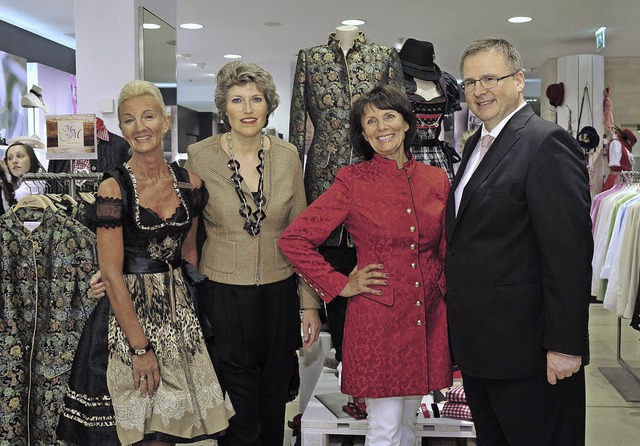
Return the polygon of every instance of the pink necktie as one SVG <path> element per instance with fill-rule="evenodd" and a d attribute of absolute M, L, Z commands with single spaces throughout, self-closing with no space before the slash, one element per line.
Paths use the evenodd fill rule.
<path fill-rule="evenodd" d="M 484 159 L 483 158 L 486 154 L 493 142 L 495 138 L 488 134 L 481 138 L 480 151 L 480 160 Z"/>

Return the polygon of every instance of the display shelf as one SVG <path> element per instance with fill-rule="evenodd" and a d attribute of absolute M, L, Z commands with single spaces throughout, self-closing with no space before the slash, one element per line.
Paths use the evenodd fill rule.
<path fill-rule="evenodd" d="M 339 392 L 338 381 L 334 369 L 324 368 L 320 375 L 313 393 L 314 397 L 310 399 L 303 414 L 301 422 L 302 444 L 306 446 L 330 446 L 335 444 L 336 437 L 341 435 L 362 436 L 366 435 L 367 425 L 367 420 L 356 420 L 350 417 L 338 418 L 314 396 Z M 463 446 L 468 438 L 475 438 L 475 431 L 474 424 L 469 421 L 445 418 L 424 418 L 421 414 L 417 419 L 415 424 L 416 440 L 416 446 L 421 445 L 421 437 L 444 438 L 455 438 L 461 440 L 456 443 Z"/>

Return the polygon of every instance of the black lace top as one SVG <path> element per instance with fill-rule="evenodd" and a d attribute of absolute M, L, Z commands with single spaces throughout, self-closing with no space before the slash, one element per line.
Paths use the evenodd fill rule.
<path fill-rule="evenodd" d="M 193 188 L 186 170 L 175 163 L 168 165 L 174 180 L 174 187 L 181 202 L 172 216 L 164 220 L 151 210 L 140 206 L 135 178 L 126 163 L 121 167 L 106 173 L 104 179 L 111 177 L 115 179 L 122 191 L 122 199 L 98 196 L 95 205 L 95 226 L 106 228 L 123 227 L 125 261 L 135 258 L 142 258 L 172 262 L 180 260 L 182 243 L 190 228 L 192 219 L 200 215 L 208 199 L 208 193 L 203 184 L 200 188 Z"/>

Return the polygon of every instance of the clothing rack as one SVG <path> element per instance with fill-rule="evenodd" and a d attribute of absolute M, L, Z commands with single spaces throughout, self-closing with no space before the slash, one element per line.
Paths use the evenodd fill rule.
<path fill-rule="evenodd" d="M 51 180 L 63 182 L 63 181 L 68 182 L 69 188 L 68 194 L 73 198 L 76 199 L 76 181 L 80 180 L 85 181 L 90 181 L 99 182 L 103 176 L 103 172 L 93 173 L 86 172 L 66 173 L 57 173 L 40 172 L 36 173 L 28 173 L 23 175 L 23 180 L 29 180 L 33 181 L 38 180 Z"/>
<path fill-rule="evenodd" d="M 632 366 L 625 361 L 622 357 L 621 347 L 622 341 L 622 322 L 623 318 L 618 317 L 617 325 L 617 329 L 616 352 L 617 362 L 635 378 L 640 382 L 640 375 L 636 372 Z M 627 183 L 640 183 L 640 172 L 636 171 L 622 171 L 620 174 L 620 182 Z"/>

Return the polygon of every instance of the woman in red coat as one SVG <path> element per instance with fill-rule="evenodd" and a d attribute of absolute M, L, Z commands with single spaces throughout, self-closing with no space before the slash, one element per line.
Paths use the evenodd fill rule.
<path fill-rule="evenodd" d="M 279 246 L 299 275 L 328 303 L 337 296 L 349 297 L 344 331 L 342 393 L 366 397 L 369 424 L 366 445 L 413 445 L 414 437 L 411 427 L 422 395 L 452 385 L 452 368 L 448 341 L 444 299 L 445 283 L 443 267 L 445 240 L 443 233 L 445 205 L 449 187 L 448 177 L 444 170 L 417 162 L 410 156 L 409 145 L 416 132 L 415 118 L 409 101 L 403 93 L 389 86 L 379 86 L 359 98 L 353 105 L 350 120 L 351 142 L 367 161 L 341 168 L 332 186 L 297 217 L 279 239 Z M 316 250 L 334 229 L 344 223 L 353 237 L 359 264 L 348 277 L 334 270 Z"/>

